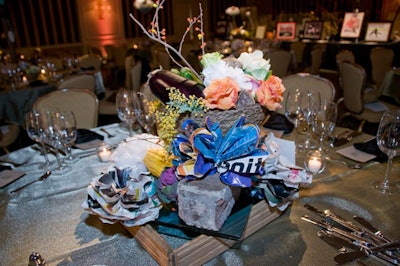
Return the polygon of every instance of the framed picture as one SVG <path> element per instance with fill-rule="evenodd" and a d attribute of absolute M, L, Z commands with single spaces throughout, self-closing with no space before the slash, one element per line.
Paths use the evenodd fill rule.
<path fill-rule="evenodd" d="M 294 22 L 278 22 L 277 25 L 277 29 L 276 38 L 279 40 L 290 40 L 295 38 L 296 28 L 296 23 Z"/>
<path fill-rule="evenodd" d="M 306 21 L 304 25 L 304 30 L 303 37 L 306 39 L 312 39 L 319 40 L 321 37 L 323 22 L 319 21 Z"/>
<path fill-rule="evenodd" d="M 363 12 L 347 12 L 344 17 L 343 24 L 341 30 L 340 37 L 345 38 L 356 38 L 356 39 L 360 37 L 360 33 L 362 28 L 363 21 L 365 13 Z"/>
<path fill-rule="evenodd" d="M 371 22 L 367 24 L 367 28 L 365 36 L 365 41 L 387 42 L 389 38 L 391 27 L 391 22 Z"/>

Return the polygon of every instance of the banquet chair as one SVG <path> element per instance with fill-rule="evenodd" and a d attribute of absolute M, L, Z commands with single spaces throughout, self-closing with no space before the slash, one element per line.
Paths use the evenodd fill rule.
<path fill-rule="evenodd" d="M 351 116 L 361 121 L 361 125 L 365 122 L 374 123 L 379 123 L 382 114 L 387 110 L 395 110 L 399 108 L 388 103 L 384 103 L 380 101 L 367 105 L 364 99 L 365 88 L 367 81 L 366 73 L 364 68 L 358 64 L 345 61 L 341 63 L 340 72 L 343 88 L 343 97 L 338 100 L 338 104 L 343 104 L 344 108 L 344 112 L 338 120 L 339 125 L 346 116 Z M 375 106 L 375 108 L 371 108 L 371 106 Z"/>
<path fill-rule="evenodd" d="M 4 152 L 5 153 L 9 153 L 9 151 L 8 146 L 9 146 L 15 142 L 18 138 L 19 137 L 20 129 L 18 125 L 13 123 L 6 123 L 2 125 L 0 125 L 0 147 Z"/>
<path fill-rule="evenodd" d="M 36 110 L 44 110 L 48 108 L 57 108 L 61 110 L 69 110 L 73 112 L 75 116 L 77 124 L 77 128 L 89 129 L 92 128 L 97 127 L 98 119 L 98 100 L 96 96 L 93 92 L 86 89 L 75 89 L 66 89 L 56 90 L 38 98 L 34 103 L 33 108 Z"/>
<path fill-rule="evenodd" d="M 127 71 L 129 72 L 129 76 L 131 80 L 131 89 L 135 91 L 140 91 L 141 83 L 142 61 L 138 61 Z"/>
<path fill-rule="evenodd" d="M 311 65 L 309 71 L 309 73 L 313 75 L 317 75 L 319 74 L 322 62 L 323 52 L 324 54 L 324 49 L 322 46 L 318 45 L 314 47 L 311 52 Z"/>
<path fill-rule="evenodd" d="M 325 78 L 307 73 L 297 73 L 282 78 L 282 83 L 285 87 L 285 90 L 283 94 L 283 101 L 281 102 L 282 108 L 278 109 L 277 112 L 283 114 L 285 113 L 285 100 L 289 92 L 298 89 L 303 90 L 307 90 L 319 92 L 321 100 L 325 100 L 334 101 L 335 95 L 335 88 L 332 82 Z"/>
<path fill-rule="evenodd" d="M 290 65 L 292 61 L 292 54 L 290 51 L 282 50 L 278 50 L 270 52 L 267 55 L 270 60 L 271 69 L 273 74 L 281 78 L 287 75 L 289 70 Z"/>
<path fill-rule="evenodd" d="M 372 80 L 375 84 L 378 90 L 381 91 L 381 87 L 385 76 L 386 74 L 392 67 L 393 62 L 394 58 L 394 53 L 392 49 L 383 47 L 376 47 L 371 49 L 370 54 Z"/>
<path fill-rule="evenodd" d="M 302 70 L 304 67 L 304 61 L 303 59 L 305 46 L 306 44 L 302 42 L 293 42 L 292 44 L 291 42 L 290 48 L 294 53 L 296 61 L 296 70 Z"/>
<path fill-rule="evenodd" d="M 87 89 L 93 92 L 95 92 L 96 85 L 96 81 L 94 76 L 89 74 L 77 74 L 70 76 L 63 80 L 59 82 L 57 87 L 58 89 L 73 88 Z"/>

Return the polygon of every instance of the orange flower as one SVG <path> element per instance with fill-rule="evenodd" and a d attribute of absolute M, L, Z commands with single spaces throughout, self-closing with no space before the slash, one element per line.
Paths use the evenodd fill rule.
<path fill-rule="evenodd" d="M 236 107 L 236 103 L 238 99 L 238 96 L 240 89 L 237 83 L 230 77 L 227 77 L 222 79 L 217 79 L 211 82 L 203 91 L 204 97 L 205 95 L 206 106 L 211 109 L 216 109 L 227 110 L 233 108 L 231 107 Z"/>
<path fill-rule="evenodd" d="M 265 107 L 271 111 L 274 111 L 282 106 L 279 103 L 283 100 L 283 93 L 285 90 L 285 88 L 282 83 L 280 78 L 276 76 L 271 75 L 267 80 L 261 82 L 261 85 L 257 88 L 256 92 L 256 96 L 257 100 L 261 105 Z"/>

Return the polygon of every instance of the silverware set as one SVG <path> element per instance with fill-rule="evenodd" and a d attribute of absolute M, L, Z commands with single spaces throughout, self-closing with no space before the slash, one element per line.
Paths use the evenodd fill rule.
<path fill-rule="evenodd" d="M 301 219 L 318 226 L 322 229 L 317 233 L 318 237 L 337 249 L 340 253 L 333 258 L 337 264 L 344 264 L 356 260 L 359 264 L 364 265 L 360 260 L 365 257 L 371 257 L 387 265 L 400 265 L 400 240 L 391 240 L 385 236 L 364 218 L 355 215 L 352 219 L 363 226 L 360 226 L 335 214 L 331 211 L 327 209 L 322 211 L 308 204 L 304 204 L 305 208 L 324 219 L 318 220 L 307 215 L 303 215 Z"/>

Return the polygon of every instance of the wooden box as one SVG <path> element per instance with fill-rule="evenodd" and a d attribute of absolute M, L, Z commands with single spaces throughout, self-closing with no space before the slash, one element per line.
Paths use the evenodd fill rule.
<path fill-rule="evenodd" d="M 203 234 L 187 242 L 178 248 L 172 249 L 165 239 L 149 224 L 143 226 L 127 227 L 126 228 L 142 246 L 161 266 L 174 265 L 200 265 L 205 263 L 227 250 L 240 241 L 246 238 L 258 230 L 277 218 L 281 215 L 280 211 L 270 208 L 268 204 L 263 200 L 252 206 L 252 207 L 246 227 L 240 240 L 238 241 L 206 235 Z"/>

